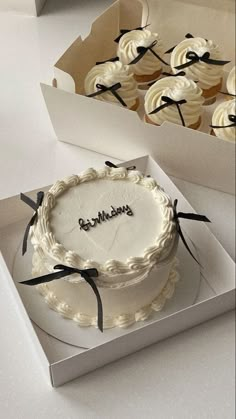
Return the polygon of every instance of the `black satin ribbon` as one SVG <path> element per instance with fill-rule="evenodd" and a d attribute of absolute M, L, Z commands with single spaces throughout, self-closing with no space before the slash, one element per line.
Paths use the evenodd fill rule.
<path fill-rule="evenodd" d="M 200 61 L 204 62 L 205 63 L 215 65 L 222 66 L 230 62 L 231 61 L 227 61 L 212 59 L 210 58 L 210 54 L 209 52 L 205 52 L 202 56 L 198 56 L 198 55 L 196 52 L 192 51 L 188 51 L 186 54 L 186 58 L 190 60 L 186 63 L 173 67 L 179 70 L 181 70 L 190 66 Z"/>
<path fill-rule="evenodd" d="M 178 201 L 179 200 L 175 199 L 173 207 L 174 215 L 174 219 L 176 223 L 177 231 L 183 243 L 187 250 L 195 261 L 200 265 L 199 261 L 196 259 L 188 245 L 181 229 L 179 220 L 180 218 L 185 219 L 204 222 L 211 222 L 206 216 L 192 213 L 189 213 L 177 212 L 177 205 Z"/>
<path fill-rule="evenodd" d="M 187 74 L 183 71 L 181 71 L 175 74 L 173 74 L 166 72 L 162 72 L 162 75 L 169 76 L 177 77 L 178 76 L 184 76 Z"/>
<path fill-rule="evenodd" d="M 167 54 L 172 53 L 175 48 L 177 45 L 174 46 L 170 48 L 170 49 L 165 52 L 165 54 Z M 187 33 L 185 36 L 186 39 L 195 38 L 191 33 Z M 204 40 L 208 41 L 207 39 Z"/>
<path fill-rule="evenodd" d="M 112 168 L 118 168 L 118 166 L 113 163 L 109 161 L 105 161 L 105 165 Z M 131 167 L 127 167 L 126 170 L 136 170 L 136 166 L 129 166 Z"/>
<path fill-rule="evenodd" d="M 219 91 L 219 93 L 225 95 L 229 96 L 236 97 L 236 94 L 234 94 L 226 92 Z"/>
<path fill-rule="evenodd" d="M 161 98 L 163 102 L 166 102 L 155 109 L 151 112 L 148 114 L 151 115 L 157 113 L 163 109 L 170 106 L 175 105 L 177 108 L 181 121 L 183 126 L 185 126 L 185 122 L 179 105 L 183 104 L 188 102 L 184 99 L 177 101 L 176 101 L 171 98 L 166 96 L 162 96 Z"/>
<path fill-rule="evenodd" d="M 112 58 L 111 58 L 104 61 L 100 61 L 96 62 L 96 65 L 105 64 L 103 63 L 110 62 L 114 62 L 119 61 L 119 57 L 117 56 Z"/>
<path fill-rule="evenodd" d="M 96 297 L 97 301 L 97 309 L 98 307 L 97 316 L 97 325 L 101 332 L 103 332 L 103 312 L 102 301 L 97 287 L 92 277 L 98 277 L 98 272 L 96 268 L 86 269 L 83 270 L 59 264 L 53 268 L 60 271 L 50 273 L 45 275 L 21 282 L 19 283 L 24 285 L 33 286 L 41 284 L 46 283 L 59 279 L 63 278 L 63 277 L 75 274 L 80 274 L 83 279 L 88 283 L 92 289 Z"/>
<path fill-rule="evenodd" d="M 141 60 L 145 54 L 149 51 L 159 60 L 164 64 L 169 66 L 169 64 L 162 59 L 152 48 L 157 44 L 157 40 L 154 40 L 148 47 L 140 46 L 137 47 L 137 51 L 138 55 L 134 60 L 129 63 L 129 65 L 134 64 L 135 64 Z"/>
<path fill-rule="evenodd" d="M 211 128 L 217 128 L 215 129 L 225 128 L 236 127 L 236 115 L 230 114 L 228 116 L 229 121 L 233 123 L 228 125 L 222 126 L 210 125 Z"/>
<path fill-rule="evenodd" d="M 37 193 L 37 199 L 35 203 L 31 198 L 30 198 L 22 193 L 20 195 L 20 199 L 34 210 L 35 212 L 31 219 L 27 225 L 25 231 L 23 239 L 22 250 L 22 255 L 24 255 L 26 253 L 27 249 L 27 243 L 30 227 L 34 225 L 35 221 L 37 221 L 38 213 L 37 214 L 38 209 L 41 205 L 44 197 L 44 192 L 41 191 Z"/>
<path fill-rule="evenodd" d="M 108 87 L 102 84 L 97 83 L 96 86 L 99 90 L 98 91 L 91 94 L 87 95 L 87 97 L 94 97 L 102 94 L 105 92 L 106 92 L 110 91 L 116 98 L 124 107 L 127 107 L 126 103 L 123 100 L 117 92 L 118 89 L 121 88 L 121 83 L 117 83 L 113 85 Z"/>
<path fill-rule="evenodd" d="M 172 47 L 165 52 L 165 54 L 167 54 L 172 53 L 175 48 L 177 45 L 176 45 Z M 187 33 L 185 36 L 185 38 L 188 38 L 186 39 L 190 38 L 194 38 L 194 37 L 191 33 Z"/>
<path fill-rule="evenodd" d="M 123 35 L 134 30 L 142 30 L 149 26 L 151 24 L 148 24 L 142 27 L 138 27 L 133 29 L 120 29 L 120 34 L 115 40 L 114 38 L 114 42 L 119 43 L 119 42 Z"/>

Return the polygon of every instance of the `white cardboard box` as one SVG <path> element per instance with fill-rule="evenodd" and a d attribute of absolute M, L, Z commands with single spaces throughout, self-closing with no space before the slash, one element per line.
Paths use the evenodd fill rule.
<path fill-rule="evenodd" d="M 234 59 L 234 41 L 235 9 L 233 0 L 227 0 L 223 3 L 212 0 L 205 1 L 171 0 L 162 1 L 158 0 L 118 0 L 98 18 L 93 22 L 90 34 L 83 41 L 80 36 L 67 50 L 54 66 L 54 73 L 57 87 L 41 84 L 43 94 L 54 129 L 59 140 L 71 143 L 88 149 L 120 159 L 128 159 L 146 154 L 151 155 L 164 169 L 170 175 L 229 193 L 233 194 L 235 190 L 235 179 L 233 175 L 235 168 L 235 145 L 212 136 L 203 132 L 193 130 L 166 122 L 159 127 L 144 123 L 137 113 L 112 104 L 99 101 L 84 96 L 83 82 L 87 73 L 96 62 L 104 60 L 116 55 L 116 48 L 117 44 L 113 41 L 118 34 L 120 28 L 134 28 L 147 22 L 151 23 L 150 29 L 158 31 L 166 42 L 166 49 L 182 40 L 187 32 L 214 40 L 221 45 L 224 53 L 224 59 L 229 59 L 233 61 L 227 68 L 233 65 Z M 219 30 L 218 22 L 222 21 L 226 30 Z M 86 132 L 87 136 L 81 136 L 80 132 Z"/>
<path fill-rule="evenodd" d="M 0 11 L 9 11 L 14 12 L 21 13 L 32 16 L 39 16 L 42 9 L 46 1 L 47 0 L 1 0 L 0 3 Z"/>
<path fill-rule="evenodd" d="M 18 226 L 26 224 L 32 214 L 29 208 L 21 203 L 18 195 L 0 201 L 0 239 L 2 255 L 0 255 L 0 279 L 11 288 L 18 306 L 18 310 L 33 340 L 35 348 L 38 352 L 46 373 L 55 387 L 60 385 L 79 376 L 170 336 L 234 308 L 235 304 L 234 262 L 220 244 L 205 224 L 194 222 L 181 222 L 185 232 L 192 239 L 198 250 L 198 255 L 201 263 L 204 268 L 204 275 L 197 302 L 186 308 L 160 319 L 146 322 L 136 330 L 127 331 L 124 335 L 86 350 L 73 347 L 55 340 L 50 348 L 45 343 L 45 337 L 42 331 L 37 330 L 31 323 L 11 275 L 12 265 L 15 254 L 16 245 L 21 239 L 22 232 Z M 156 178 L 171 197 L 179 199 L 179 209 L 184 212 L 194 212 L 194 210 L 173 183 L 152 158 L 144 157 L 124 164 L 125 166 L 136 165 L 139 170 Z M 32 191 L 26 194 L 34 196 L 36 191 Z"/>

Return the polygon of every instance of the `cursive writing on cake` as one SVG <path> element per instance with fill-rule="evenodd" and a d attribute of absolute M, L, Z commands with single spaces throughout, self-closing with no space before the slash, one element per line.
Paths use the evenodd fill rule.
<path fill-rule="evenodd" d="M 129 216 L 133 216 L 133 212 L 129 206 L 130 205 L 123 205 L 125 206 L 115 208 L 115 207 L 111 206 L 111 210 L 110 213 L 104 211 L 99 211 L 97 215 L 97 217 L 91 219 L 87 219 L 87 223 L 83 218 L 79 218 L 78 222 L 80 226 L 80 230 L 88 231 L 92 227 L 94 227 L 101 223 L 109 220 L 119 215 L 124 214 L 128 215 Z"/>

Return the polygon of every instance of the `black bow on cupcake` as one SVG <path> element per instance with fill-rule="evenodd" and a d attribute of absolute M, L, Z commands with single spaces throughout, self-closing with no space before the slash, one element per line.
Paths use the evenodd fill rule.
<path fill-rule="evenodd" d="M 150 25 L 151 24 L 148 24 L 142 27 L 138 27 L 133 29 L 120 29 L 120 34 L 114 41 L 114 42 L 119 43 L 119 42 L 123 35 L 134 30 L 141 30 L 141 31 Z"/>
<path fill-rule="evenodd" d="M 175 105 L 177 108 L 181 121 L 183 126 L 185 126 L 185 122 L 179 105 L 183 104 L 188 102 L 184 99 L 177 101 L 167 96 L 162 96 L 161 98 L 163 102 L 166 102 L 155 109 L 148 114 L 151 115 L 157 113 L 163 109 L 170 106 Z"/>
<path fill-rule="evenodd" d="M 219 129 L 224 128 L 236 127 L 236 115 L 230 114 L 228 116 L 229 121 L 232 122 L 231 124 L 219 126 L 214 125 L 210 125 L 211 128 Z"/>
<path fill-rule="evenodd" d="M 87 95 L 87 97 L 94 97 L 102 94 L 106 92 L 111 92 L 121 104 L 125 107 L 127 107 L 126 103 L 125 103 L 121 97 L 117 92 L 117 90 L 121 88 L 121 83 L 117 83 L 109 87 L 99 83 L 97 83 L 96 86 L 98 90 L 98 91 L 95 92 L 91 94 Z"/>
<path fill-rule="evenodd" d="M 157 39 L 150 44 L 150 45 L 146 47 L 142 46 L 138 46 L 137 49 L 138 56 L 133 60 L 129 63 L 129 65 L 138 63 L 148 51 L 149 51 L 159 60 L 164 64 L 169 66 L 169 64 L 162 59 L 153 49 L 157 43 Z"/>
<path fill-rule="evenodd" d="M 42 204 L 44 196 L 44 192 L 41 191 L 37 193 L 37 199 L 35 203 L 31 198 L 30 198 L 22 193 L 20 195 L 20 199 L 29 206 L 35 211 L 34 215 L 32 217 L 26 227 L 23 239 L 22 251 L 22 255 L 24 255 L 26 253 L 27 249 L 27 242 L 30 229 L 30 227 L 34 225 L 35 221 L 37 221 L 38 215 L 38 210 L 39 208 Z"/>
<path fill-rule="evenodd" d="M 210 58 L 210 54 L 209 52 L 205 52 L 202 56 L 200 56 L 194 51 L 188 51 L 186 54 L 186 58 L 190 61 L 188 61 L 185 63 L 174 67 L 177 68 L 175 69 L 181 70 L 190 66 L 200 61 L 205 63 L 215 65 L 222 66 L 230 62 L 231 61 L 225 61 L 221 60 L 213 59 Z"/>
<path fill-rule="evenodd" d="M 97 325 L 101 332 L 103 332 L 103 312 L 102 301 L 97 287 L 92 277 L 98 277 L 98 273 L 97 269 L 92 268 L 83 270 L 59 264 L 59 265 L 54 266 L 54 269 L 60 271 L 50 273 L 42 276 L 36 277 L 19 283 L 21 284 L 31 286 L 35 286 L 41 284 L 50 282 L 71 275 L 75 274 L 79 274 L 89 284 L 93 291 L 96 297 L 97 301 Z"/>

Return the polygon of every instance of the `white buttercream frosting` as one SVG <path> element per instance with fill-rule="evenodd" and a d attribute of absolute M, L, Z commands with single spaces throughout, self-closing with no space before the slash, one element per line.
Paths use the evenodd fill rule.
<path fill-rule="evenodd" d="M 152 33 L 146 29 L 141 30 L 134 30 L 127 33 L 122 36 L 119 42 L 117 54 L 120 60 L 124 64 L 129 65 L 139 54 L 136 49 L 141 46 L 146 47 L 150 46 L 154 41 L 158 41 L 152 49 L 162 58 L 164 54 L 163 50 L 162 41 L 157 33 Z M 162 69 L 162 62 L 149 51 L 147 51 L 145 55 L 135 64 L 130 65 L 134 74 L 139 75 L 150 75 Z"/>
<path fill-rule="evenodd" d="M 228 93 L 233 94 L 231 95 L 236 95 L 236 66 L 232 68 L 227 78 L 226 86 L 227 88 Z"/>
<path fill-rule="evenodd" d="M 137 83 L 133 77 L 133 74 L 129 66 L 125 65 L 118 61 L 114 62 L 109 62 L 108 62 L 94 66 L 89 72 L 86 77 L 84 86 L 86 95 L 89 95 L 93 93 L 98 91 L 97 84 L 101 84 L 107 87 L 110 87 L 117 83 L 121 83 L 121 87 L 117 91 L 118 94 L 123 100 L 129 109 L 134 106 L 138 97 Z M 95 98 L 102 101 L 106 101 L 114 103 L 118 105 L 123 106 L 114 95 L 110 91 L 106 91 L 99 95 L 95 96 Z"/>
<path fill-rule="evenodd" d="M 232 124 L 232 123 L 229 119 L 229 115 L 235 115 L 236 117 L 236 100 L 234 99 L 229 101 L 225 101 L 219 104 L 215 110 L 212 117 L 212 125 L 217 126 L 224 126 Z M 218 128 L 213 128 L 215 135 L 223 140 L 226 140 L 231 142 L 235 142 L 236 140 L 236 127 L 234 126 L 235 127 L 222 128 L 216 129 Z"/>
<path fill-rule="evenodd" d="M 90 169 L 79 175 L 73 175 L 55 183 L 45 195 L 42 204 L 38 210 L 38 219 L 29 232 L 34 247 L 33 266 L 34 277 L 54 271 L 54 266 L 58 263 L 81 269 L 93 267 L 98 270 L 99 275 L 96 281 L 102 299 L 104 314 L 104 327 L 126 327 L 134 322 L 143 320 L 149 316 L 152 310 L 160 310 L 166 298 L 170 298 L 174 287 L 175 276 L 169 277 L 176 251 L 178 240 L 171 201 L 156 181 L 135 170 L 129 171 L 124 168 L 112 168 L 106 167 L 100 170 Z M 78 273 L 37 287 L 44 298 L 48 306 L 65 317 L 73 320 L 82 326 L 96 325 L 97 303 L 93 291 Z M 78 221 L 82 217 L 86 222 L 97 216 L 99 211 L 111 212 L 111 207 L 116 208 L 128 205 L 133 215 L 124 212 L 100 223 L 86 231 L 80 228 Z M 168 277 L 171 283 L 167 286 Z"/>
<path fill-rule="evenodd" d="M 201 116 L 202 110 L 202 105 L 204 101 L 200 87 L 193 81 L 181 76 L 171 76 L 159 80 L 150 87 L 145 96 L 145 111 L 149 119 L 154 123 L 160 125 L 165 121 L 167 121 L 181 125 L 182 125 L 181 119 L 176 105 L 173 105 L 166 107 L 158 112 L 150 115 L 153 110 L 165 103 L 162 99 L 163 96 L 167 96 L 176 101 L 184 99 L 188 102 L 179 105 L 185 122 L 185 126 L 189 126 L 196 123 Z"/>
<path fill-rule="evenodd" d="M 181 70 L 174 68 L 189 61 L 186 57 L 187 52 L 191 51 L 195 52 L 199 56 L 203 56 L 204 53 L 209 52 L 210 54 L 210 58 L 219 60 L 222 59 L 220 51 L 218 46 L 211 40 L 206 40 L 197 36 L 196 38 L 189 38 L 184 40 L 177 45 L 174 49 L 172 53 L 170 62 L 173 72 L 176 73 Z M 215 65 L 203 62 L 204 61 L 198 61 L 190 66 L 183 69 L 186 73 L 186 77 L 198 82 L 199 87 L 203 89 L 203 90 L 207 90 L 214 86 L 217 86 L 220 82 L 223 76 L 223 66 Z"/>

